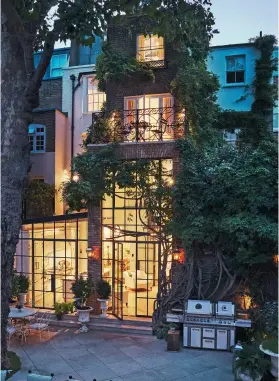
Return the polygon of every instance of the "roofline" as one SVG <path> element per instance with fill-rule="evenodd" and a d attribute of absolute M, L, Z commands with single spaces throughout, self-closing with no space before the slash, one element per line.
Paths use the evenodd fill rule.
<path fill-rule="evenodd" d="M 222 48 L 237 47 L 245 47 L 252 46 L 250 47 L 254 46 L 255 48 L 255 44 L 251 42 L 252 43 L 249 42 L 245 43 L 230 44 L 224 45 L 218 45 L 210 46 L 210 49 Z"/>

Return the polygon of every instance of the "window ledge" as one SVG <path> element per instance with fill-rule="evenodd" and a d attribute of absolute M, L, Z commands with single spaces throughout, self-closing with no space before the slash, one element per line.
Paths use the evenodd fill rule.
<path fill-rule="evenodd" d="M 245 83 L 231 83 L 233 84 L 228 84 L 222 85 L 222 88 L 239 87 L 244 87 L 248 85 Z"/>

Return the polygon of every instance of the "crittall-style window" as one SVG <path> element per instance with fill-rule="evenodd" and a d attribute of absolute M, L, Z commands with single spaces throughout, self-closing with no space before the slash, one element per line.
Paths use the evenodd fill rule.
<path fill-rule="evenodd" d="M 245 81 L 245 55 L 240 55 L 238 56 L 230 56 L 226 57 L 226 83 L 229 84 L 240 83 L 244 83 Z"/>
<path fill-rule="evenodd" d="M 148 62 L 152 63 L 152 62 L 158 67 L 163 66 L 164 64 L 164 44 L 163 37 L 160 37 L 156 35 L 140 35 L 138 36 L 137 47 L 137 59 L 142 62 Z"/>
<path fill-rule="evenodd" d="M 46 135 L 45 131 L 45 127 L 44 125 L 36 124 L 30 124 L 28 133 L 29 139 L 30 151 L 33 153 L 40 153 L 45 152 Z"/>
<path fill-rule="evenodd" d="M 53 77 L 61 77 L 63 73 L 62 72 L 62 68 L 66 65 L 67 61 L 67 55 L 65 54 L 61 54 L 59 55 L 55 55 L 51 58 L 50 69 L 50 76 Z"/>
<path fill-rule="evenodd" d="M 98 89 L 98 81 L 94 78 L 88 78 L 87 81 L 88 79 L 87 85 L 88 83 L 87 92 L 87 111 L 90 112 L 99 112 L 101 109 L 103 105 L 106 100 L 106 95 L 104 92 L 100 92 Z"/>

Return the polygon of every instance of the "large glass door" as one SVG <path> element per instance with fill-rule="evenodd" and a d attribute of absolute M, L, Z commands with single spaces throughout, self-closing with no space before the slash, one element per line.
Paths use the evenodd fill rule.
<path fill-rule="evenodd" d="M 118 242 L 114 242 L 114 249 L 113 272 L 113 278 L 112 276 L 113 284 L 113 304 L 112 306 L 113 310 L 113 314 L 118 318 L 122 320 L 123 318 L 123 268 L 124 264 L 123 257 L 123 244 Z"/>

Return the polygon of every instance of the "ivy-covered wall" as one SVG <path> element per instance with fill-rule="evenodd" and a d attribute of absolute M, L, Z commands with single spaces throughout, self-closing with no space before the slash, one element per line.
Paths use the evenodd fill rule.
<path fill-rule="evenodd" d="M 107 81 L 106 87 L 107 101 L 107 107 L 108 111 L 116 109 L 122 109 L 124 105 L 124 97 L 141 95 L 146 94 L 151 94 L 170 93 L 171 90 L 170 85 L 176 74 L 177 70 L 177 65 L 174 59 L 176 53 L 170 44 L 165 44 L 165 59 L 166 67 L 162 68 L 154 69 L 155 80 L 152 79 L 144 81 L 140 78 L 133 78 L 123 82 Z M 132 58 L 136 58 L 137 50 L 137 34 L 142 33 L 139 27 L 137 31 L 128 32 L 128 29 L 120 25 L 111 24 L 108 29 L 107 39 L 113 51 L 120 52 Z"/>

